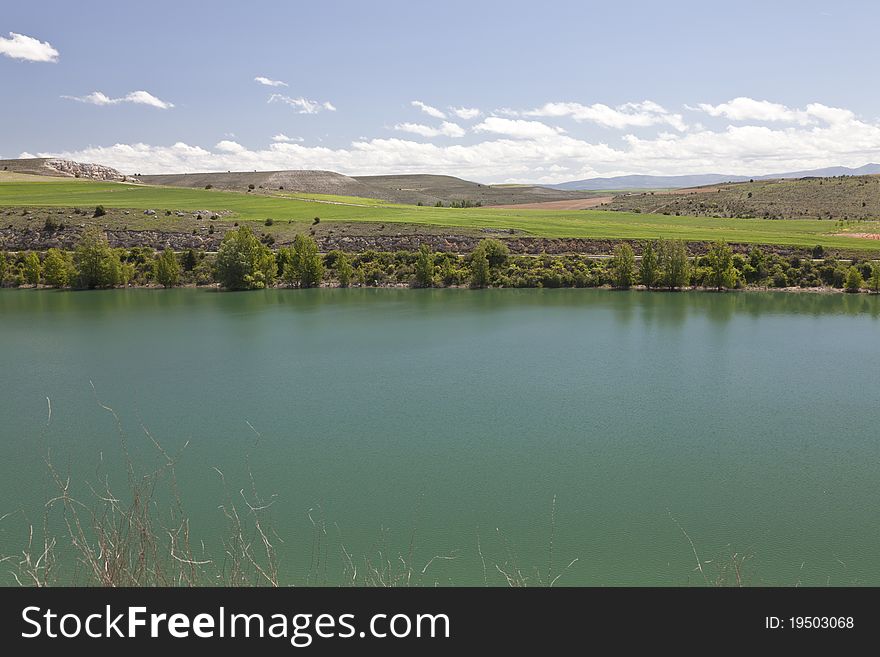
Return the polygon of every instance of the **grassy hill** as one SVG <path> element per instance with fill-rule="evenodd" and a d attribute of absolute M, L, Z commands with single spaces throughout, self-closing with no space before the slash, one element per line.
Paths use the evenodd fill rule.
<path fill-rule="evenodd" d="M 649 192 L 617 196 L 607 208 L 614 210 L 698 216 L 712 216 L 733 218 L 796 219 L 813 218 L 851 221 L 880 220 L 880 175 L 823 178 L 754 181 L 675 191 L 667 193 Z"/>
<path fill-rule="evenodd" d="M 81 208 L 90 210 L 99 204 L 111 211 L 102 224 L 135 227 L 147 220 L 151 227 L 173 231 L 190 225 L 176 213 L 222 214 L 225 220 L 264 222 L 268 217 L 276 221 L 308 225 L 318 216 L 322 222 L 342 222 L 340 226 L 368 222 L 378 225 L 422 226 L 455 230 L 489 229 L 545 237 L 578 237 L 602 239 L 647 239 L 665 237 L 699 241 L 723 239 L 733 242 L 761 243 L 810 247 L 817 244 L 835 248 L 880 250 L 880 240 L 848 237 L 838 234 L 847 230 L 880 233 L 880 223 L 860 224 L 855 228 L 842 228 L 832 221 L 809 219 L 777 221 L 762 219 L 719 218 L 605 211 L 601 210 L 561 211 L 480 208 L 460 209 L 377 203 L 357 203 L 358 199 L 343 200 L 339 197 L 303 198 L 267 194 L 259 195 L 208 190 L 75 180 L 46 179 L 40 182 L 0 182 L 0 227 L 20 226 L 26 221 L 39 221 L 40 208 Z M 90 212 L 70 219 L 75 222 L 89 221 Z M 156 210 L 156 215 L 143 215 L 146 209 Z"/>

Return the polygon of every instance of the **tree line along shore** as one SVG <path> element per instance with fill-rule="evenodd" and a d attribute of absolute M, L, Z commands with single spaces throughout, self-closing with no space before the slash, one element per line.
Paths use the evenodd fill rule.
<path fill-rule="evenodd" d="M 0 252 L 0 286 L 87 289 L 125 287 L 213 286 L 228 290 L 262 289 L 269 287 L 375 287 L 398 286 L 424 287 L 519 288 L 610 287 L 625 290 L 639 285 L 649 289 L 740 289 L 744 288 L 821 289 L 880 293 L 880 263 L 867 259 L 839 260 L 815 246 L 811 257 L 783 256 L 753 246 L 748 254 L 736 254 L 724 240 L 713 243 L 705 254 L 691 257 L 683 241 L 662 239 L 642 241 L 638 259 L 630 243 L 619 243 L 610 257 L 575 255 L 512 255 L 502 240 L 484 239 L 467 255 L 431 251 L 425 243 L 416 251 L 367 251 L 355 254 L 334 250 L 322 254 L 312 236 L 298 233 L 291 246 L 273 250 L 245 225 L 226 234 L 216 254 L 192 249 L 181 252 L 157 251 L 149 247 L 111 248 L 103 231 L 95 227 L 86 228 L 73 250 Z"/>

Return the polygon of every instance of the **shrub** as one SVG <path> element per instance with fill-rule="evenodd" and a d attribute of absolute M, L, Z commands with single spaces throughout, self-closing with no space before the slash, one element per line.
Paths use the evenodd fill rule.
<path fill-rule="evenodd" d="M 349 287 L 353 274 L 353 269 L 350 258 L 343 252 L 339 252 L 335 260 L 335 266 L 337 273 L 338 282 L 341 287 Z"/>
<path fill-rule="evenodd" d="M 262 289 L 274 282 L 276 271 L 275 259 L 271 250 L 260 242 L 248 227 L 242 226 L 237 230 L 228 232 L 224 237 L 217 254 L 215 267 L 217 279 L 224 288 L 233 290 L 250 289 Z"/>
<path fill-rule="evenodd" d="M 93 214 L 93 218 L 97 218 L 106 215 L 106 213 L 105 209 L 103 205 L 98 205 L 95 209 Z"/>
<path fill-rule="evenodd" d="M 68 285 L 72 277 L 73 271 L 73 265 L 68 255 L 56 248 L 50 248 L 47 252 L 43 264 L 43 269 L 45 281 L 50 285 L 54 287 L 64 287 Z"/>
<path fill-rule="evenodd" d="M 314 217 L 312 225 L 316 225 L 320 223 L 320 218 L 316 216 L 317 217 Z"/>
<path fill-rule="evenodd" d="M 204 189 L 209 190 L 213 188 L 213 185 L 211 184 L 207 184 Z"/>
<path fill-rule="evenodd" d="M 284 272 L 284 279 L 286 283 L 303 288 L 313 287 L 319 285 L 323 277 L 324 269 L 316 241 L 308 235 L 299 234 L 294 237 L 293 245 L 290 251 L 290 262 Z"/>
<path fill-rule="evenodd" d="M 104 233 L 95 227 L 87 227 L 77 245 L 73 258 L 76 275 L 76 284 L 80 287 L 92 289 L 102 287 L 111 287 L 119 284 L 121 273 L 121 265 L 117 253 L 111 249 Z"/>
<path fill-rule="evenodd" d="M 248 186 L 248 190 L 251 191 L 255 189 L 255 185 L 253 184 L 249 184 Z"/>
<path fill-rule="evenodd" d="M 870 290 L 876 293 L 880 293 L 880 264 L 875 263 L 872 268 L 872 272 L 868 282 L 868 286 Z"/>
<path fill-rule="evenodd" d="M 470 286 L 473 288 L 483 288 L 488 285 L 490 277 L 490 270 L 488 258 L 484 248 L 476 248 L 471 257 L 470 270 Z"/>
<path fill-rule="evenodd" d="M 623 289 L 631 287 L 635 282 L 636 274 L 635 257 L 631 246 L 627 243 L 621 243 L 615 247 L 614 255 L 611 261 L 612 277 L 613 283 L 615 287 Z"/>
<path fill-rule="evenodd" d="M 483 250 L 488 260 L 490 267 L 496 267 L 504 265 L 509 257 L 509 249 L 505 243 L 495 239 L 483 239 L 476 248 Z"/>
<path fill-rule="evenodd" d="M 863 284 L 863 279 L 860 271 L 855 267 L 851 267 L 847 270 L 845 282 L 845 288 L 846 292 L 854 293 L 860 291 Z"/>
<path fill-rule="evenodd" d="M 38 254 L 28 250 L 23 257 L 21 264 L 21 272 L 24 282 L 33 285 L 39 285 L 42 272 L 42 267 Z"/>
<path fill-rule="evenodd" d="M 660 273 L 657 253 L 653 243 L 649 241 L 645 243 L 643 250 L 639 268 L 639 278 L 642 284 L 649 289 L 654 287 L 659 281 L 660 277 Z"/>
<path fill-rule="evenodd" d="M 725 288 L 732 288 L 736 286 L 737 278 L 737 272 L 733 265 L 733 252 L 724 240 L 719 240 L 712 245 L 707 254 L 707 259 L 710 272 L 708 282 L 710 286 L 714 287 L 719 291 Z"/>
<path fill-rule="evenodd" d="M 415 270 L 415 276 L 412 283 L 413 287 L 432 287 L 434 282 L 434 256 L 427 244 L 422 243 L 419 248 L 418 256 L 416 261 Z"/>
<path fill-rule="evenodd" d="M 274 224 L 274 220 L 270 218 L 267 218 L 264 223 L 265 226 L 271 226 Z"/>
<path fill-rule="evenodd" d="M 184 270 L 188 272 L 193 271 L 198 261 L 196 253 L 193 249 L 188 249 L 184 254 L 182 258 L 182 265 Z"/>
<path fill-rule="evenodd" d="M 179 282 L 181 268 L 176 255 L 172 250 L 166 248 L 162 253 L 155 256 L 153 267 L 153 276 L 156 282 L 166 288 L 177 286 Z"/>
<path fill-rule="evenodd" d="M 54 232 L 62 228 L 62 224 L 50 215 L 45 219 L 44 226 L 44 230 L 48 232 Z"/>

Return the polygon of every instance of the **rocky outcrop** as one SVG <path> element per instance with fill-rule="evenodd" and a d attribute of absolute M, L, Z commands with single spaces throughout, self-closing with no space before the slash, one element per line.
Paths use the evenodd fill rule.
<path fill-rule="evenodd" d="M 60 159 L 50 159 L 45 162 L 47 167 L 64 174 L 76 177 L 104 181 L 121 181 L 128 178 L 113 168 L 97 164 L 85 163 L 81 163 L 73 161 Z"/>

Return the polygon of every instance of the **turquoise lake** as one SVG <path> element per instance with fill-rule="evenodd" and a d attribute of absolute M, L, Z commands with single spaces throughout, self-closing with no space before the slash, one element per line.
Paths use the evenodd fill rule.
<path fill-rule="evenodd" d="M 161 462 L 143 427 L 170 453 L 181 452 L 176 475 L 194 536 L 212 556 L 221 553 L 226 521 L 217 506 L 251 486 L 248 465 L 261 496 L 272 501 L 271 516 L 284 584 L 342 583 L 342 547 L 363 567 L 410 554 L 421 585 L 506 584 L 498 569 L 517 569 L 535 585 L 561 574 L 556 585 L 702 585 L 694 548 L 711 582 L 742 555 L 745 583 L 781 585 L 880 585 L 880 296 L 832 294 L 619 292 L 603 290 L 275 290 L 241 293 L 185 289 L 78 292 L 0 290 L 0 517 L 0 554 L 19 554 L 52 489 L 46 474 L 46 452 L 83 498 L 102 474 L 126 487 L 121 435 L 137 469 L 147 471 Z M 324 522 L 326 567 L 313 572 L 314 521 Z M 121 428 L 98 400 L 119 415 Z M 4 568 L 0 584 L 15 584 Z"/>

